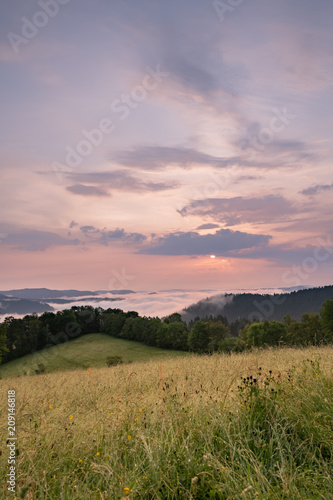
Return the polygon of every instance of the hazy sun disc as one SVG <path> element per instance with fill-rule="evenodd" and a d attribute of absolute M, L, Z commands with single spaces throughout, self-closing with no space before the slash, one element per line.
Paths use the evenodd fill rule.
<path fill-rule="evenodd" d="M 217 257 L 214 255 L 210 255 L 211 260 L 212 259 L 215 259 Z"/>

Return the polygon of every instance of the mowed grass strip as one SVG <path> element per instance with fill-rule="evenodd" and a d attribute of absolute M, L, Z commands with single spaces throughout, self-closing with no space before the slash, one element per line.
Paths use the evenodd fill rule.
<path fill-rule="evenodd" d="M 333 346 L 320 348 L 296 349 L 272 349 L 234 355 L 189 356 L 116 366 L 0 380 L 0 404 L 5 409 L 8 389 L 16 389 L 18 443 L 17 470 L 18 498 L 34 499 L 100 499 L 104 500 L 147 499 L 331 499 L 333 490 L 333 400 Z M 5 421 L 1 429 L 2 453 L 0 457 L 4 498 L 13 498 L 5 493 L 7 452 L 6 447 L 7 428 Z"/>
<path fill-rule="evenodd" d="M 97 333 L 95 334 L 88 334 L 76 339 L 33 353 L 0 366 L 0 377 L 4 378 L 9 377 L 35 374 L 39 364 L 43 364 L 47 373 L 51 373 L 55 371 L 64 371 L 76 369 L 100 367 L 106 366 L 106 360 L 107 356 L 121 356 L 124 362 L 135 362 L 148 361 L 154 359 L 162 359 L 166 357 L 183 356 L 188 354 L 184 352 L 161 349 L 155 347 L 147 346 L 141 343 L 133 341 L 119 339 L 102 334 Z"/>

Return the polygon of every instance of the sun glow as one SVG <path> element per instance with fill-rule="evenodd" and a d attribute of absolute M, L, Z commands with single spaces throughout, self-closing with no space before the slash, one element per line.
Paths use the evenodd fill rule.
<path fill-rule="evenodd" d="M 217 257 L 214 255 L 210 255 L 211 260 L 212 259 L 215 259 Z"/>

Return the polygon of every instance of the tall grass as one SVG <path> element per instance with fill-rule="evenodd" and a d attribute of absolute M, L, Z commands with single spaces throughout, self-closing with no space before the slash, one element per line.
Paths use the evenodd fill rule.
<path fill-rule="evenodd" d="M 333 400 L 333 347 L 315 348 L 303 349 L 275 349 L 235 355 L 192 356 L 143 363 L 0 380 L 2 409 L 6 407 L 7 388 L 17 390 L 18 458 L 18 485 L 16 497 L 29 499 L 122 499 L 326 499 L 333 499 Z M 8 431 L 4 425 L 1 430 L 2 476 L 5 484 L 7 452 L 5 444 Z M 14 498 L 7 494 L 3 488 L 4 498 Z"/>

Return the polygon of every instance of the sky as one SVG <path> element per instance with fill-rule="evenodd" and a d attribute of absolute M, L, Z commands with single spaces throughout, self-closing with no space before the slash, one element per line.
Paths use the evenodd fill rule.
<path fill-rule="evenodd" d="M 158 0 L 19 0 L 1 3 L 0 30 L 0 144 L 1 150 L 0 289 L 38 287 L 100 290 L 225 289 L 267 287 L 320 286 L 332 284 L 333 257 L 332 210 L 333 177 L 332 172 L 333 34 L 332 30 L 333 4 L 330 0 Z"/>

